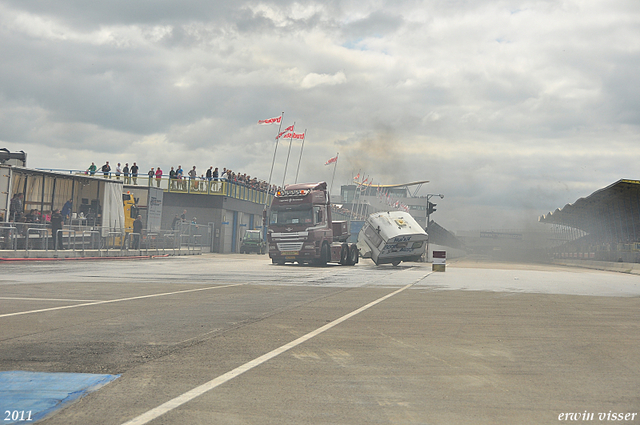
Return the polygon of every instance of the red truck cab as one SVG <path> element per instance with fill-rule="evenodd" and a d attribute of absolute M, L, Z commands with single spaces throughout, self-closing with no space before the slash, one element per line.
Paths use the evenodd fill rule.
<path fill-rule="evenodd" d="M 345 265 L 354 265 L 358 262 L 359 254 L 357 247 L 346 242 L 349 236 L 347 229 L 347 221 L 333 222 L 331 215 L 331 204 L 326 182 L 288 185 L 276 193 L 269 212 L 267 238 L 269 246 L 269 255 L 274 264 L 283 264 L 287 262 L 296 262 L 300 264 L 326 265 L 329 261 Z"/>

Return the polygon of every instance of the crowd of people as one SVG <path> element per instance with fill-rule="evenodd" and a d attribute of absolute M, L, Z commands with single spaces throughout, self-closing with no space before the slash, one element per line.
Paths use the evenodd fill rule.
<path fill-rule="evenodd" d="M 151 167 L 146 174 L 148 178 L 148 185 L 159 187 L 163 178 L 169 178 L 169 189 L 186 190 L 188 184 L 192 184 L 194 189 L 198 189 L 199 185 L 203 182 L 220 181 L 226 181 L 235 183 L 258 190 L 265 192 L 274 193 L 281 188 L 276 186 L 245 173 L 237 173 L 230 169 L 224 168 L 221 172 L 218 167 L 210 166 L 205 173 L 198 176 L 198 173 L 195 165 L 187 172 L 179 164 L 177 168 L 171 167 L 169 172 L 165 173 L 161 167 Z M 93 161 L 84 174 L 93 176 L 100 173 L 106 178 L 124 179 L 124 184 L 130 184 L 137 185 L 141 174 L 140 169 L 135 161 L 130 167 L 128 162 L 123 167 L 119 162 L 113 171 L 110 164 L 108 160 L 99 170 Z"/>
<path fill-rule="evenodd" d="M 45 229 L 49 225 L 51 228 L 51 234 L 53 241 L 53 245 L 59 249 L 63 249 L 62 242 L 62 238 L 59 232 L 63 227 L 64 222 L 71 216 L 72 200 L 68 200 L 64 205 L 62 209 L 55 209 L 52 211 L 41 211 L 37 209 L 24 210 L 24 197 L 23 193 L 17 193 L 12 198 L 10 202 L 9 215 L 9 221 L 15 226 L 19 225 L 22 227 L 16 227 L 24 236 L 28 237 L 29 233 L 29 228 L 33 225 L 43 225 L 39 228 Z M 6 235 L 3 239 L 7 242 Z"/>
<path fill-rule="evenodd" d="M 16 223 L 49 224 L 56 222 L 59 216 L 63 222 L 68 222 L 72 213 L 72 199 L 67 200 L 61 209 L 55 209 L 52 211 L 43 211 L 33 208 L 27 211 L 24 208 L 24 193 L 16 193 L 12 198 L 10 202 L 9 215 L 9 221 Z"/>

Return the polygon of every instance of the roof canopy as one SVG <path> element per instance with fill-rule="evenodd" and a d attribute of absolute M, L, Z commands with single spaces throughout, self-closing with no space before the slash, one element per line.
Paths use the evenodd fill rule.
<path fill-rule="evenodd" d="M 579 229 L 591 234 L 598 235 L 607 240 L 621 242 L 640 240 L 640 181 L 623 179 L 595 192 L 587 197 L 579 199 L 573 203 L 540 217 L 539 221 L 544 223 L 564 225 Z"/>
<path fill-rule="evenodd" d="M 375 188 L 397 188 L 413 186 L 420 185 L 427 183 L 429 183 L 429 181 L 417 181 L 413 182 L 398 184 L 390 184 L 386 185 L 380 184 L 369 184 L 357 182 L 355 182 L 356 185 L 360 185 Z"/>

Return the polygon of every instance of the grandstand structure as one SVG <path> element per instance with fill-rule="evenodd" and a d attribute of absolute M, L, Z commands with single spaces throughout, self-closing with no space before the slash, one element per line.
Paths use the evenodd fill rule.
<path fill-rule="evenodd" d="M 553 253 L 556 258 L 574 258 L 601 261 L 640 263 L 640 180 L 622 179 L 614 183 L 574 202 L 540 217 L 539 222 L 552 225 L 553 231 L 561 236 L 557 239 L 567 241 L 553 248 Z"/>
<path fill-rule="evenodd" d="M 417 196 L 417 193 L 424 184 L 429 182 L 427 180 L 398 184 L 366 184 L 358 183 L 341 186 L 341 201 L 347 209 L 352 210 L 359 220 L 366 218 L 369 214 L 380 211 L 401 210 L 407 211 L 423 228 L 427 227 L 428 208 L 429 202 L 427 196 Z"/>

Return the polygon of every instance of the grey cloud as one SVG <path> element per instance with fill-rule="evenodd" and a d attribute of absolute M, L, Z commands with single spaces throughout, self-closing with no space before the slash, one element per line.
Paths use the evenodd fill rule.
<path fill-rule="evenodd" d="M 89 2 L 81 0 L 66 0 L 54 2 L 43 0 L 35 0 L 27 2 L 16 0 L 6 0 L 5 3 L 17 9 L 24 10 L 34 14 L 51 17 L 78 28 L 89 28 L 98 25 L 126 24 L 201 21 L 214 21 L 225 15 L 238 4 L 234 2 L 191 0 L 183 0 L 178 2 L 171 0 L 143 0 L 137 1 L 115 0 L 99 2 Z"/>
<path fill-rule="evenodd" d="M 387 35 L 396 31 L 403 25 L 405 21 L 403 17 L 398 15 L 391 15 L 387 12 L 381 11 L 376 11 L 363 18 L 346 24 L 342 26 L 342 30 L 346 37 L 352 40 L 356 40 L 368 37 L 381 37 Z"/>

